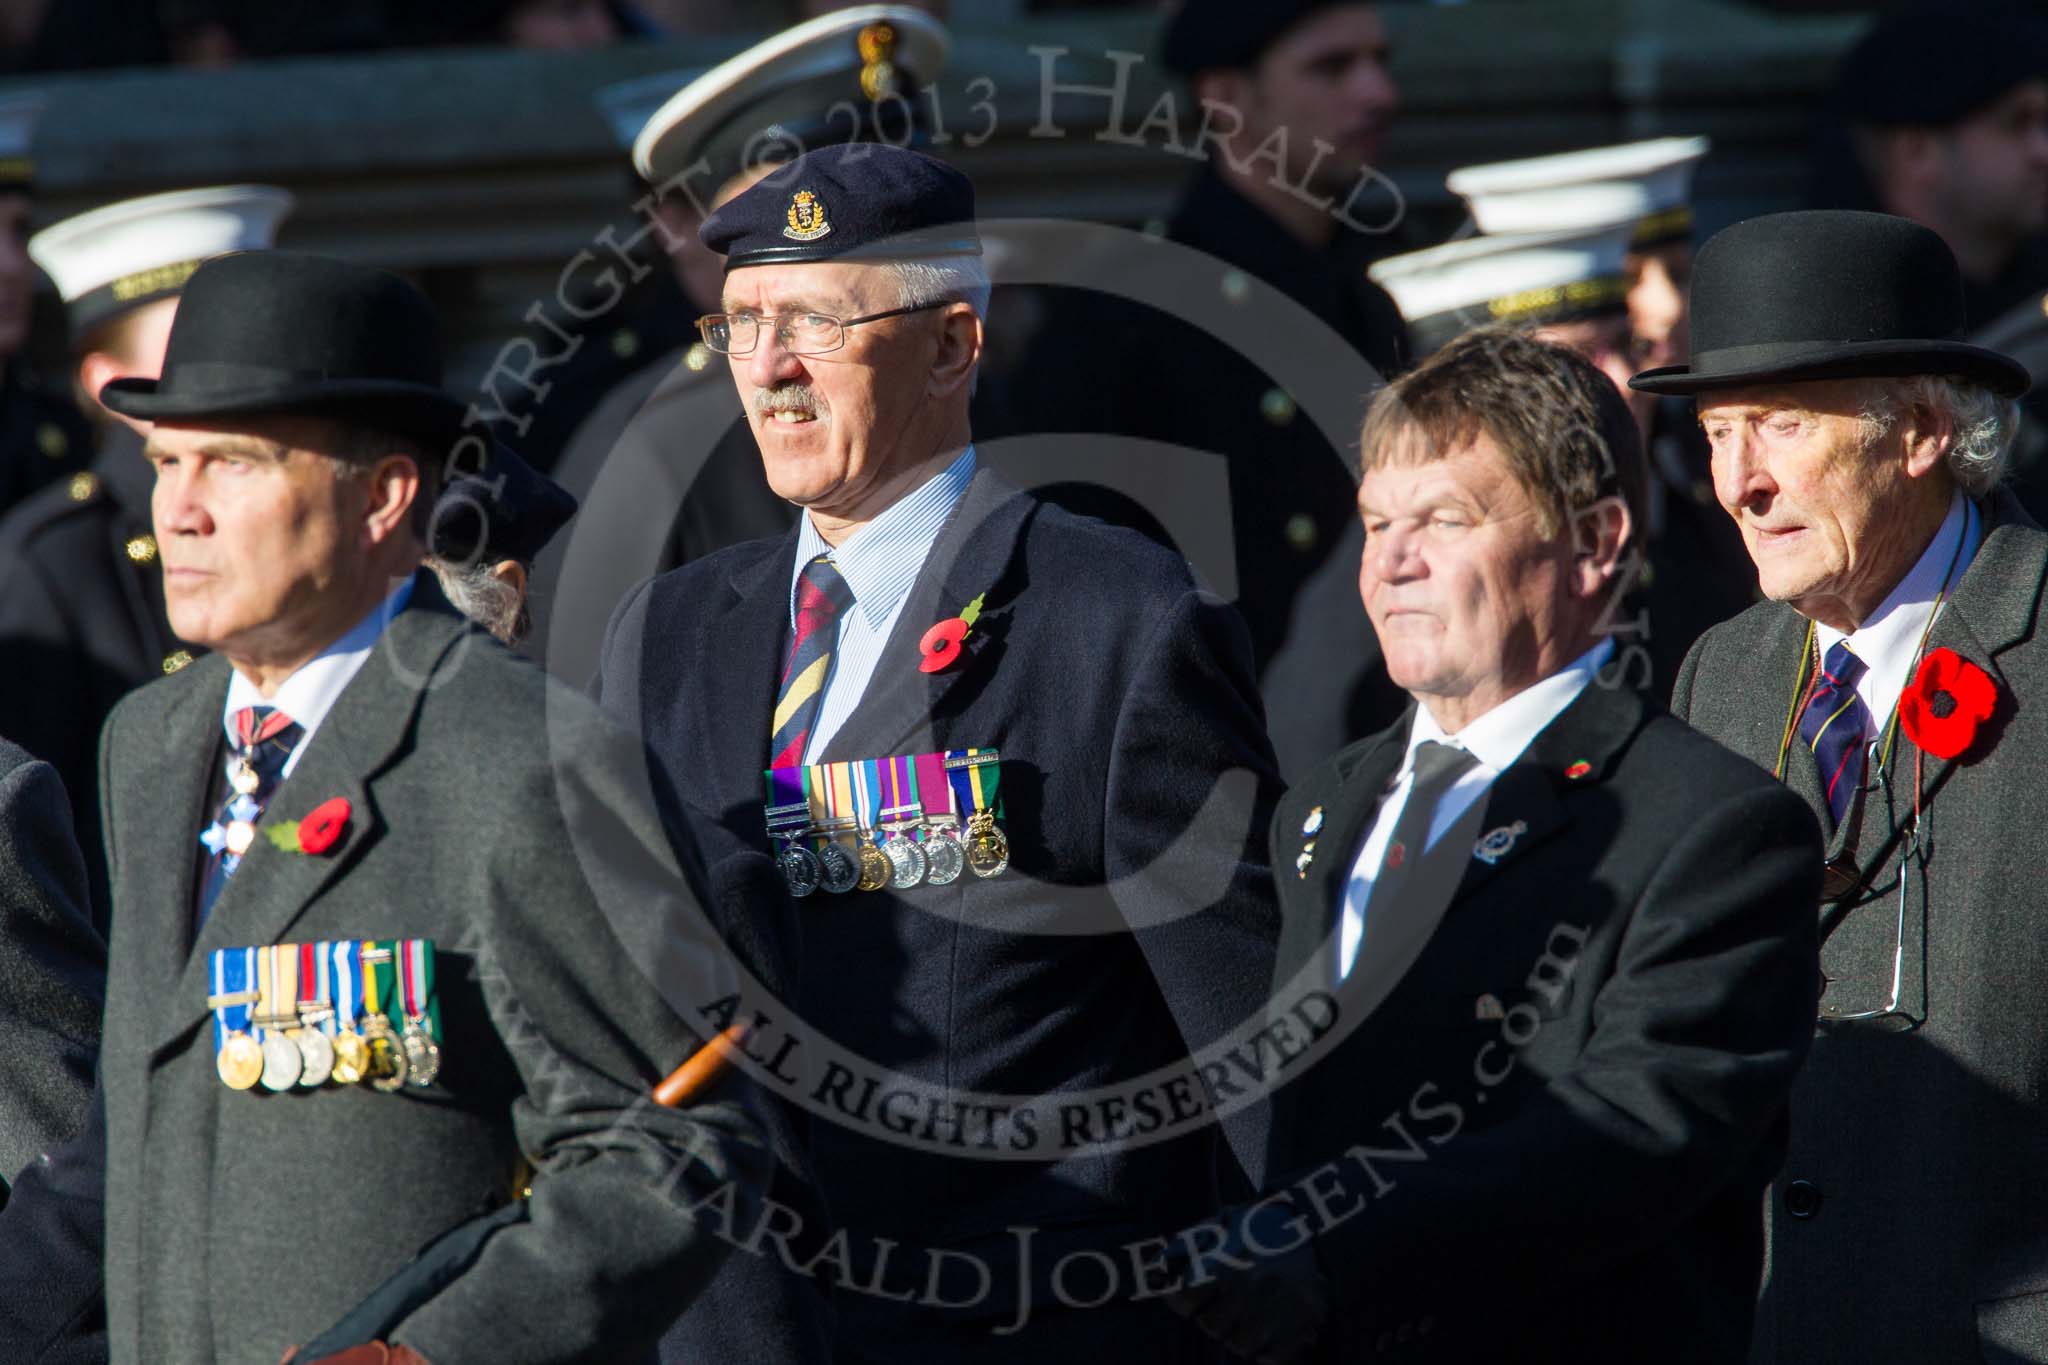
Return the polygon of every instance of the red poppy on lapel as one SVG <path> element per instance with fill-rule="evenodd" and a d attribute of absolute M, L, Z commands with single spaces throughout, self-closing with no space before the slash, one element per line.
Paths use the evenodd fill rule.
<path fill-rule="evenodd" d="M 923 656 L 919 666 L 921 672 L 929 674 L 943 670 L 955 662 L 962 652 L 962 644 L 980 613 L 986 595 L 982 594 L 973 599 L 959 616 L 940 621 L 924 634 L 920 642 L 920 649 Z"/>
<path fill-rule="evenodd" d="M 1931 650 L 1922 660 L 1913 679 L 1899 701 L 1899 719 L 1909 738 L 1924 751 L 1944 759 L 1955 759 L 1973 744 L 1980 726 L 1992 716 L 1997 700 L 1996 686 L 1983 669 L 1946 647 Z"/>
<path fill-rule="evenodd" d="M 343 835 L 352 813 L 352 807 L 345 797 L 337 797 L 324 802 L 297 823 L 286 822 L 269 825 L 265 830 L 272 843 L 283 851 L 315 855 L 324 854 L 333 848 Z"/>

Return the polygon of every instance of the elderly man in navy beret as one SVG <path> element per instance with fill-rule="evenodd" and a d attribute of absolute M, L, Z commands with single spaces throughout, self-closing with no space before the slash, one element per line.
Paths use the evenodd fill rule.
<path fill-rule="evenodd" d="M 615 614 L 604 651 L 603 703 L 643 729 L 678 803 L 717 813 L 736 845 L 777 853 L 795 909 L 793 996 L 780 1012 L 801 1018 L 806 1056 L 828 1041 L 849 1056 L 834 1108 L 811 1119 L 810 1161 L 840 1235 L 818 1262 L 835 1266 L 838 1360 L 1204 1359 L 1200 1336 L 1132 1282 L 1051 1292 L 1051 1268 L 1088 1254 L 1129 1264 L 1122 1245 L 1199 1221 L 1257 1157 L 1255 1124 L 1224 1131 L 1194 1111 L 1171 1138 L 1139 1147 L 1096 1107 L 1061 1098 L 1167 1069 L 1235 1023 L 1260 1018 L 1277 934 L 1262 829 L 1277 793 L 1242 620 L 1196 587 L 1184 562 L 1138 534 L 1074 516 L 1010 487 L 977 460 L 968 419 L 989 294 L 969 181 L 917 152 L 878 146 L 821 148 L 771 175 L 708 218 L 702 240 L 727 257 L 723 310 L 700 321 L 705 343 L 727 358 L 773 489 L 804 510 L 791 533 L 703 558 L 638 588 Z M 893 1096 L 878 1125 L 850 1093 L 872 1083 Z"/>

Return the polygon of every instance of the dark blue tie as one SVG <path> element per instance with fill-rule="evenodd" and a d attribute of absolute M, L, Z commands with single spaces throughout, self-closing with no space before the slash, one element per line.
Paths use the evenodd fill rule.
<path fill-rule="evenodd" d="M 204 925 L 217 898 L 258 833 L 256 823 L 280 781 L 284 767 L 304 731 L 290 717 L 272 707 L 260 706 L 239 709 L 232 718 L 236 741 L 226 765 L 227 792 L 211 824 L 199 836 L 209 855 L 197 907 L 195 930 Z"/>
<path fill-rule="evenodd" d="M 1840 826 L 1863 783 L 1867 748 L 1866 737 L 1870 713 L 1855 688 L 1867 666 L 1841 641 L 1836 642 L 1825 654 L 1817 683 L 1799 720 L 1799 736 L 1814 757 L 1829 815 L 1830 831 Z"/>

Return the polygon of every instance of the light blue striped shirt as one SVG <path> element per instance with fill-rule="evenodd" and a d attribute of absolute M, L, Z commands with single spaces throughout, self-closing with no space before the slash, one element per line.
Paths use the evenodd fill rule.
<path fill-rule="evenodd" d="M 821 554 L 828 556 L 854 594 L 854 605 L 840 619 L 831 668 L 822 688 L 818 714 L 807 740 L 804 762 L 813 764 L 863 698 L 909 593 L 945 521 L 959 503 L 977 467 L 972 444 L 949 466 L 887 509 L 835 549 L 821 538 L 807 513 L 800 519 L 799 538 L 790 581 L 790 627 L 795 630 L 796 590 L 804 567 Z"/>

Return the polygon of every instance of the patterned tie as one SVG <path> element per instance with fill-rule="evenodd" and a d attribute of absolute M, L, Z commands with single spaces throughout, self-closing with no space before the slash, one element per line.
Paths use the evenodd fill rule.
<path fill-rule="evenodd" d="M 197 910 L 197 926 L 203 927 L 217 898 L 256 836 L 256 823 L 279 782 L 287 760 L 304 732 L 290 716 L 272 707 L 258 706 L 238 709 L 231 718 L 237 747 L 226 763 L 227 795 L 213 821 L 199 837 L 209 854 Z"/>
<path fill-rule="evenodd" d="M 771 767 L 801 764 L 821 703 L 824 685 L 831 667 L 839 616 L 854 600 L 854 593 L 826 555 L 820 555 L 806 566 L 797 585 L 794 634 L 771 725 Z"/>
<path fill-rule="evenodd" d="M 1386 915 L 1398 909 L 1403 892 L 1424 860 L 1430 828 L 1441 800 L 1460 778 L 1477 766 L 1478 760 L 1464 748 L 1427 740 L 1416 748 L 1412 782 L 1371 888 L 1362 915 Z M 1340 979 L 1350 969 L 1340 966 Z"/>
<path fill-rule="evenodd" d="M 1798 734 L 1813 755 L 1828 808 L 1830 831 L 1840 826 L 1863 783 L 1870 713 L 1855 687 L 1867 667 L 1848 647 L 1846 641 L 1838 641 L 1827 650 L 1812 694 L 1800 717 Z"/>

